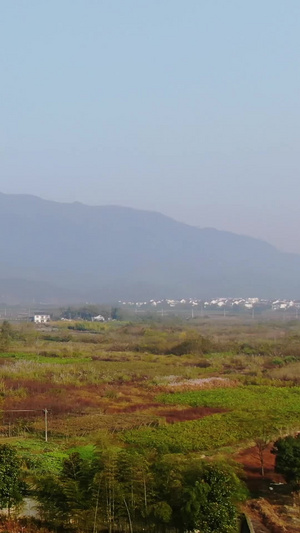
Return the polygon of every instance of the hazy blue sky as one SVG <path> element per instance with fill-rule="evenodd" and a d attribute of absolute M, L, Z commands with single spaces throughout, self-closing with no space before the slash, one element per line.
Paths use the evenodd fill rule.
<path fill-rule="evenodd" d="M 201 226 L 211 226 L 264 238 L 284 250 L 300 252 L 299 225 L 300 171 L 300 0 L 0 0 L 1 83 L 0 88 L 0 191 L 7 193 L 28 193 L 59 201 L 79 201 L 91 204 L 117 204 L 160 211 L 179 220 Z"/>

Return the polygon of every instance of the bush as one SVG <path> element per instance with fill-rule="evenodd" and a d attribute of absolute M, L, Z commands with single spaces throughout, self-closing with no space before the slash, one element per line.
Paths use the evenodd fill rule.
<path fill-rule="evenodd" d="M 300 435 L 297 435 L 297 437 L 289 436 L 280 439 L 276 441 L 272 450 L 272 453 L 276 455 L 275 464 L 275 471 L 282 474 L 285 478 L 287 482 L 289 482 L 296 488 L 298 488 L 300 483 Z"/>

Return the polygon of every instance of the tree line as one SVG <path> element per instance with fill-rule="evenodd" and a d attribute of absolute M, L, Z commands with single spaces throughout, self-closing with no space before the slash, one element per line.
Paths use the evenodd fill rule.
<path fill-rule="evenodd" d="M 76 531 L 96 533 L 101 530 L 131 533 L 138 531 L 165 533 L 171 531 L 183 532 L 197 529 L 204 533 L 231 533 L 236 532 L 238 515 L 236 503 L 245 497 L 244 488 L 232 469 L 225 465 L 206 462 L 178 455 L 168 455 L 160 456 L 154 451 L 144 455 L 133 450 L 110 450 L 95 453 L 93 459 L 85 459 L 76 452 L 63 461 L 61 473 L 54 475 L 42 476 L 36 483 L 36 491 L 45 520 L 57 526 L 74 527 Z"/>
<path fill-rule="evenodd" d="M 101 531 L 131 533 L 143 531 L 149 533 L 185 532 L 197 529 L 204 533 L 236 533 L 237 529 L 238 513 L 237 504 L 245 498 L 245 489 L 232 468 L 225 464 L 208 462 L 196 458 L 180 455 L 161 455 L 155 450 L 144 454 L 133 450 L 112 447 L 98 451 L 88 458 L 83 457 L 76 451 L 64 459 L 59 472 L 36 475 L 34 481 L 30 478 L 31 490 L 39 503 L 41 516 L 45 524 L 55 529 L 80 533 L 97 533 Z M 10 508 L 20 502 L 26 490 L 22 476 L 21 465 L 14 448 L 3 444 L 0 448 L 0 506 Z"/>
<path fill-rule="evenodd" d="M 201 459 L 194 455 L 168 454 L 160 454 L 155 450 L 145 453 L 133 449 L 119 448 L 112 446 L 102 449 L 96 449 L 90 457 L 83 457 L 77 452 L 72 453 L 62 461 L 61 467 L 58 472 L 30 476 L 30 484 L 25 485 L 24 476 L 26 469 L 17 454 L 16 449 L 9 445 L 0 445 L 0 508 L 7 508 L 9 513 L 12 508 L 21 502 L 25 494 L 32 493 L 39 503 L 41 516 L 46 524 L 56 530 L 73 531 L 80 533 L 99 533 L 100 531 L 130 533 L 143 531 L 147 533 L 180 533 L 197 530 L 203 533 L 236 533 L 238 526 L 238 504 L 247 497 L 247 491 L 230 465 Z M 283 474 L 293 490 L 299 490 L 300 476 L 300 437 L 289 436 L 275 441 L 272 452 L 276 455 L 275 470 Z"/>

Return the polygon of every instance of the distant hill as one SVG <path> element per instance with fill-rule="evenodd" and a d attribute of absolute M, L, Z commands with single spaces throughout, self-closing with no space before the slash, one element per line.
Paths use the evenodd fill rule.
<path fill-rule="evenodd" d="M 159 213 L 114 206 L 88 206 L 78 203 L 66 204 L 48 201 L 33 196 L 21 195 L 6 195 L 0 193 L 0 240 L 1 248 L 0 271 L 0 302 L 4 298 L 22 302 L 87 300 L 96 302 L 120 299 L 177 298 L 183 297 L 244 296 L 300 298 L 300 256 L 281 252 L 267 243 L 256 239 L 210 228 L 201 229 L 178 222 Z"/>

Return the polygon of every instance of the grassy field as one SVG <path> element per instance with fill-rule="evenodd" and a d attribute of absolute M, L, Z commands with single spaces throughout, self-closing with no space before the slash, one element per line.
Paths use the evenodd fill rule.
<path fill-rule="evenodd" d="M 41 463 L 53 454 L 54 459 L 77 446 L 82 450 L 97 442 L 100 434 L 108 433 L 119 446 L 155 447 L 166 452 L 190 452 L 213 453 L 218 449 L 230 446 L 237 447 L 254 440 L 266 431 L 275 436 L 299 427 L 300 389 L 300 322 L 244 321 L 240 319 L 208 320 L 204 318 L 186 323 L 173 321 L 94 324 L 86 322 L 60 322 L 37 328 L 29 324 L 11 326 L 0 335 L 0 360 L 1 370 L 0 391 L 2 418 L 0 431 L 2 441 L 14 440 L 23 455 L 32 450 L 35 457 L 41 456 Z M 44 409 L 48 410 L 48 443 L 46 456 L 43 442 L 44 428 Z"/>
<path fill-rule="evenodd" d="M 223 319 L 172 320 L 96 323 L 82 322 L 59 322 L 40 327 L 29 324 L 10 325 L 4 322 L 0 328 L 0 443 L 13 445 L 20 457 L 27 487 L 44 502 L 45 520 L 43 526 L 52 528 L 78 525 L 78 531 L 93 531 L 94 526 L 86 519 L 95 513 L 95 498 L 101 487 L 103 504 L 107 500 L 107 489 L 113 481 L 118 492 L 120 528 L 128 527 L 127 491 L 132 495 L 132 487 L 127 480 L 134 479 L 137 500 L 130 512 L 142 504 L 145 479 L 153 496 L 152 520 L 165 520 L 170 510 L 166 502 L 162 508 L 160 498 L 171 498 L 174 513 L 177 491 L 183 475 L 188 482 L 194 467 L 209 475 L 209 465 L 215 464 L 220 476 L 235 476 L 241 467 L 235 462 L 237 452 L 248 448 L 263 440 L 269 442 L 300 429 L 300 322 L 257 321 L 229 317 Z M 74 461 L 93 479 L 88 497 L 81 496 L 80 481 L 64 479 L 66 466 Z M 167 473 L 178 476 L 163 497 L 165 486 L 159 482 Z M 58 511 L 62 493 L 69 502 L 69 514 L 60 515 Z M 107 509 L 102 508 L 99 527 L 102 532 L 108 528 Z M 57 503 L 51 496 L 56 487 L 60 487 Z M 35 525 L 25 531 L 39 531 L 40 525 Z M 85 510 L 80 507 L 86 497 L 89 503 Z M 142 514 L 139 527 L 146 527 Z M 184 489 L 179 501 L 188 493 Z M 45 409 L 47 413 L 47 428 L 45 424 Z"/>
<path fill-rule="evenodd" d="M 221 447 L 236 445 L 257 439 L 266 434 L 272 437 L 299 429 L 300 387 L 287 388 L 267 386 L 252 386 L 238 386 L 234 388 L 224 388 L 159 395 L 158 399 L 168 404 L 196 407 L 223 408 L 225 412 L 221 414 L 214 414 L 198 420 L 187 422 L 183 425 L 178 423 L 157 429 L 137 430 L 126 433 L 125 441 L 139 446 L 160 448 L 165 452 L 191 452 L 195 451 L 209 453 Z"/>

